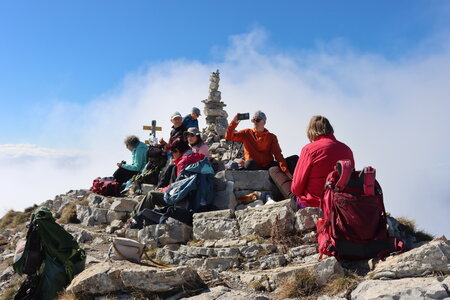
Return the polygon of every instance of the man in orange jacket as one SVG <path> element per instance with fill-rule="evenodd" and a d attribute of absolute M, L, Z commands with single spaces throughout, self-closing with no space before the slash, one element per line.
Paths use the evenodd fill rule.
<path fill-rule="evenodd" d="M 279 166 L 284 173 L 290 178 L 292 178 L 292 176 L 288 169 L 276 136 L 268 131 L 265 127 L 266 121 L 267 120 L 266 116 L 262 111 L 258 110 L 253 116 L 252 121 L 254 124 L 254 128 L 235 131 L 235 129 L 239 123 L 238 114 L 236 114 L 228 127 L 225 135 L 225 139 L 232 141 L 243 143 L 244 147 L 245 164 L 243 169 L 252 170 L 267 170 L 273 166 Z"/>

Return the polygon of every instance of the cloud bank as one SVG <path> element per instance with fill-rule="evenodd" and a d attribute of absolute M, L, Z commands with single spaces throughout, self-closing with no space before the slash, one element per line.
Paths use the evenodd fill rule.
<path fill-rule="evenodd" d="M 126 76 L 120 86 L 83 106 L 62 101 L 53 103 L 49 116 L 42 125 L 40 141 L 50 140 L 52 151 L 41 146 L 19 145 L 0 145 L 0 164 L 6 167 L 0 178 L 7 188 L 1 199 L 2 207 L 20 209 L 75 188 L 88 188 L 95 176 L 110 176 L 115 171 L 115 162 L 131 159 L 123 144 L 123 138 L 130 134 L 136 134 L 143 139 L 149 135 L 141 129 L 154 118 L 164 129 L 160 136 L 167 137 L 170 129 L 169 117 L 175 110 L 187 115 L 192 106 L 204 107 L 200 101 L 207 98 L 210 72 L 220 68 L 221 76 L 220 88 L 230 119 L 236 112 L 253 112 L 261 108 L 268 115 L 267 128 L 277 135 L 285 156 L 298 154 L 307 141 L 305 130 L 311 115 L 322 114 L 329 118 L 334 127 L 337 138 L 351 147 L 354 152 L 357 170 L 369 164 L 377 169 L 377 177 L 384 190 L 386 210 L 395 216 L 406 216 L 416 220 L 420 228 L 433 234 L 450 236 L 450 188 L 447 183 L 450 173 L 450 145 L 447 128 L 450 88 L 450 49 L 448 41 L 441 37 L 434 42 L 440 45 L 435 51 L 412 50 L 401 59 L 393 61 L 373 53 L 361 53 L 340 41 L 324 42 L 314 50 L 307 51 L 300 49 L 288 53 L 273 48 L 264 30 L 256 29 L 248 33 L 230 37 L 230 44 L 221 50 L 222 56 L 216 61 L 207 63 L 185 60 L 176 60 L 150 64 Z M 251 127 L 250 123 L 241 122 L 238 128 Z M 24 163 L 20 157 L 29 157 Z M 200 126 L 206 125 L 201 117 Z"/>

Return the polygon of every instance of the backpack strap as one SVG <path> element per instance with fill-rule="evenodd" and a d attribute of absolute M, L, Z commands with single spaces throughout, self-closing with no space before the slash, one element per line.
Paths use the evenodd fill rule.
<path fill-rule="evenodd" d="M 348 183 L 350 179 L 352 172 L 353 168 L 352 164 L 350 160 L 339 160 L 336 164 L 335 169 L 339 174 L 339 178 L 335 186 L 335 190 L 339 192 L 343 190 Z"/>
<path fill-rule="evenodd" d="M 364 186 L 364 194 L 367 195 L 375 195 L 375 179 L 376 169 L 373 168 L 369 166 L 363 169 L 364 177 L 363 188 Z"/>

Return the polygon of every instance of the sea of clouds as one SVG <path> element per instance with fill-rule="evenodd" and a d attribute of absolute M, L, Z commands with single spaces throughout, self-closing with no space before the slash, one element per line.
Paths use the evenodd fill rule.
<path fill-rule="evenodd" d="M 285 156 L 297 154 L 308 141 L 305 134 L 306 126 L 311 116 L 318 114 L 327 116 L 334 127 L 336 137 L 351 147 L 354 153 L 357 170 L 370 164 L 377 169 L 377 177 L 384 190 L 386 210 L 394 216 L 405 216 L 417 221 L 418 227 L 436 235 L 450 235 L 450 142 L 448 128 L 450 105 L 450 49 L 448 40 L 439 37 L 432 41 L 435 47 L 419 47 L 397 59 L 389 59 L 373 53 L 362 53 L 340 40 L 319 44 L 315 50 L 290 49 L 289 53 L 273 47 L 266 31 L 257 28 L 245 34 L 230 37 L 229 46 L 219 49 L 216 60 L 208 63 L 180 59 L 149 64 L 125 76 L 121 85 L 83 105 L 59 101 L 55 101 L 42 124 L 41 133 L 52 146 L 23 144 L 0 145 L 0 179 L 3 184 L 1 195 L 2 215 L 9 209 L 22 209 L 35 203 L 40 203 L 70 189 L 88 188 L 96 176 L 109 176 L 114 172 L 116 162 L 130 159 L 130 152 L 123 146 L 123 137 L 134 133 L 144 140 L 149 134 L 142 130 L 142 125 L 149 125 L 154 118 L 165 129 L 158 135 L 167 139 L 170 129 L 169 117 L 175 110 L 187 115 L 193 105 L 204 109 L 200 101 L 208 97 L 209 73 L 219 68 L 221 75 L 220 89 L 230 118 L 237 112 L 253 112 L 260 109 L 268 115 L 267 128 L 277 135 Z M 250 127 L 252 123 L 243 121 L 238 128 Z M 205 125 L 204 118 L 200 117 L 200 127 Z"/>

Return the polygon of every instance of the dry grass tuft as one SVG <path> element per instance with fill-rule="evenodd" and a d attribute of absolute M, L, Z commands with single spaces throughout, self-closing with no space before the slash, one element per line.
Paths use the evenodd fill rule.
<path fill-rule="evenodd" d="M 79 223 L 79 221 L 77 218 L 76 209 L 76 205 L 79 203 L 72 202 L 65 206 L 61 213 L 61 215 L 59 219 L 56 221 L 59 223 L 65 224 L 70 223 Z"/>
<path fill-rule="evenodd" d="M 252 289 L 256 291 L 266 291 L 266 287 L 265 287 L 264 283 L 268 281 L 268 277 L 267 276 L 263 276 L 261 279 L 253 281 L 249 284 Z"/>
<path fill-rule="evenodd" d="M 329 295 L 336 295 L 342 292 L 346 291 L 350 291 L 354 290 L 361 281 L 363 281 L 363 278 L 352 272 L 350 272 L 344 277 L 338 278 L 329 282 L 325 285 L 323 289 L 323 293 Z"/>
<path fill-rule="evenodd" d="M 416 241 L 418 242 L 425 241 L 431 241 L 434 237 L 430 234 L 422 230 L 418 230 L 416 226 L 416 222 L 413 220 L 409 219 L 405 217 L 399 217 L 395 219 L 402 225 L 403 225 L 400 229 L 405 231 L 407 233 L 416 237 Z"/>
<path fill-rule="evenodd" d="M 14 281 L 13 285 L 3 290 L 2 294 L 0 296 L 0 300 L 7 300 L 14 299 L 14 297 L 17 292 L 22 284 L 24 280 L 24 278 L 19 278 L 18 280 Z"/>
<path fill-rule="evenodd" d="M 203 240 L 191 240 L 190 241 L 189 240 L 187 244 L 188 246 L 197 247 L 202 247 L 204 245 L 205 241 Z"/>
<path fill-rule="evenodd" d="M 292 277 L 285 281 L 286 282 L 277 288 L 281 291 L 277 295 L 277 299 L 295 298 L 308 299 L 315 299 L 318 294 L 321 290 L 321 286 L 318 282 L 317 276 L 312 272 L 308 270 L 304 270 L 296 275 L 297 276 Z"/>
<path fill-rule="evenodd" d="M 281 249 L 285 254 L 290 248 L 295 247 L 303 244 L 303 243 L 299 234 L 295 229 L 293 225 L 289 223 L 288 219 L 280 220 L 278 214 L 274 224 L 271 231 L 271 242 L 276 245 L 281 245 Z"/>
<path fill-rule="evenodd" d="M 25 209 L 24 212 L 19 212 L 11 210 L 6 213 L 0 220 L 0 233 L 9 228 L 12 229 L 16 229 L 19 225 L 23 224 L 29 220 L 33 211 L 37 208 L 36 204 L 35 206 L 31 207 Z"/>

